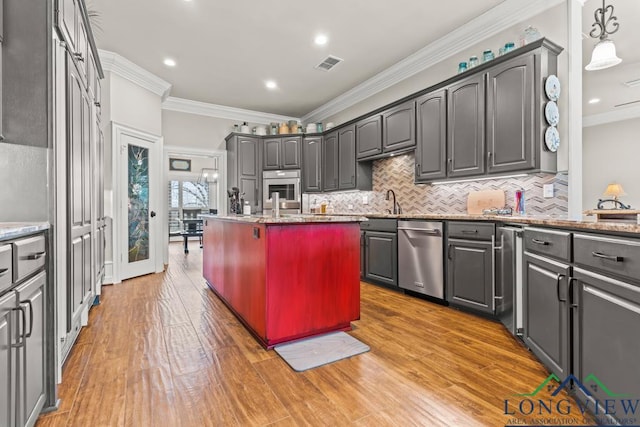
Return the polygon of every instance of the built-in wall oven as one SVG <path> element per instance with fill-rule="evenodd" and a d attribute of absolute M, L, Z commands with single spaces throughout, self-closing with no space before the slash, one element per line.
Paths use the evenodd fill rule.
<path fill-rule="evenodd" d="M 272 193 L 278 193 L 279 197 L 280 213 L 289 214 L 297 214 L 301 213 L 301 187 L 300 170 L 289 170 L 263 171 L 263 213 L 269 215 L 272 211 Z"/>

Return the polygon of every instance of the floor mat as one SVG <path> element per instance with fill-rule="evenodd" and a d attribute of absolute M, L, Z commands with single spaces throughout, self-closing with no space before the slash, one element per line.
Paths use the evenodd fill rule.
<path fill-rule="evenodd" d="M 274 349 L 294 370 L 300 372 L 360 354 L 369 351 L 370 347 L 353 337 L 343 332 L 335 332 L 275 346 Z"/>

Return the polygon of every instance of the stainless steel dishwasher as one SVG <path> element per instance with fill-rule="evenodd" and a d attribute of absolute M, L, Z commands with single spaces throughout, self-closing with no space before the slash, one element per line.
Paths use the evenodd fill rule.
<path fill-rule="evenodd" d="M 435 298 L 444 299 L 443 249 L 443 222 L 414 221 L 402 220 L 398 222 L 398 281 L 399 287 L 405 289 L 430 296 Z"/>

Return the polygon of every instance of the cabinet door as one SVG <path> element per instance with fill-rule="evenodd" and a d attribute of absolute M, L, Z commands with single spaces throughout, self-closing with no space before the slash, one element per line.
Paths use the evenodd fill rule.
<path fill-rule="evenodd" d="M 415 161 L 415 182 L 422 182 L 446 177 L 446 113 L 446 90 L 442 90 L 428 94 L 420 98 L 416 102 L 417 114 L 417 137 Z"/>
<path fill-rule="evenodd" d="M 526 344 L 547 368 L 560 378 L 565 378 L 569 373 L 569 353 L 570 349 L 569 332 L 568 281 L 570 271 L 568 266 L 550 259 L 525 252 L 524 259 L 523 295 L 524 333 L 523 337 Z"/>
<path fill-rule="evenodd" d="M 296 169 L 300 168 L 301 160 L 300 162 L 301 154 L 301 137 L 297 136 L 298 137 L 293 137 L 283 138 L 281 142 L 281 167 L 284 169 Z"/>
<path fill-rule="evenodd" d="M 356 124 L 356 141 L 357 159 L 362 159 L 382 153 L 382 118 L 379 114 L 361 121 Z"/>
<path fill-rule="evenodd" d="M 493 289 L 493 252 L 491 242 L 481 241 L 471 241 L 448 238 L 447 267 L 447 290 L 448 302 L 472 308 L 479 311 L 490 313 L 494 312 Z"/>
<path fill-rule="evenodd" d="M 339 190 L 356 189 L 356 167 L 355 144 L 355 126 L 350 126 L 339 130 L 338 135 L 339 154 L 338 158 L 339 172 L 338 170 L 339 182 Z"/>
<path fill-rule="evenodd" d="M 303 188 L 303 192 L 322 192 L 322 177 L 321 173 L 322 167 L 322 137 L 312 137 L 310 138 L 305 138 L 303 142 L 303 162 L 302 166 Z"/>
<path fill-rule="evenodd" d="M 365 279 L 393 286 L 397 286 L 397 233 L 367 231 L 365 234 Z"/>
<path fill-rule="evenodd" d="M 573 296 L 574 310 L 574 332 L 573 339 L 574 375 L 581 380 L 591 394 L 590 400 L 598 399 L 601 403 L 608 399 L 614 400 L 616 413 L 624 418 L 625 412 L 620 406 L 620 399 L 612 399 L 602 387 L 598 387 L 594 380 L 595 376 L 611 393 L 624 394 L 635 399 L 640 395 L 640 371 L 638 367 L 638 355 L 640 355 L 640 341 L 637 337 L 640 323 L 640 286 L 620 281 L 584 270 L 575 267 Z M 587 397 L 579 389 L 576 395 L 584 401 Z"/>
<path fill-rule="evenodd" d="M 20 367 L 19 380 L 22 385 L 21 395 L 20 416 L 22 420 L 21 425 L 34 425 L 37 418 L 44 404 L 45 398 L 45 371 L 44 367 L 45 357 L 45 297 L 46 273 L 42 272 L 35 277 L 16 289 L 19 305 L 26 311 L 25 341 L 20 360 Z"/>
<path fill-rule="evenodd" d="M 323 172 L 322 176 L 323 180 L 323 187 L 324 191 L 338 190 L 338 136 L 337 132 L 334 132 L 329 134 L 324 138 L 323 147 Z"/>
<path fill-rule="evenodd" d="M 414 147 L 416 143 L 415 136 L 415 101 L 412 100 L 388 110 L 383 113 L 383 152 L 390 152 L 407 148 Z"/>
<path fill-rule="evenodd" d="M 281 142 L 281 138 L 273 138 L 269 139 L 265 139 L 263 142 L 264 148 L 264 170 L 276 170 L 281 168 L 280 146 Z"/>
<path fill-rule="evenodd" d="M 15 425 L 15 400 L 16 396 L 15 379 L 15 357 L 12 357 L 12 344 L 16 344 L 15 332 L 16 330 L 14 319 L 14 310 L 16 306 L 16 297 L 14 292 L 11 292 L 0 298 L 0 425 L 5 426 L 11 426 Z"/>
<path fill-rule="evenodd" d="M 484 174 L 485 169 L 484 155 L 485 151 L 484 121 L 485 117 L 484 103 L 485 99 L 485 86 L 484 75 L 476 75 L 463 80 L 449 87 L 447 94 L 447 131 L 448 177 L 459 177 Z"/>
<path fill-rule="evenodd" d="M 490 69 L 488 73 L 487 92 L 487 113 L 486 117 L 487 131 L 487 167 L 488 173 L 497 173 L 530 169 L 535 168 L 534 139 L 534 132 L 533 125 L 534 121 L 533 106 L 535 101 L 533 85 L 534 75 L 534 54 L 516 58 Z"/>
<path fill-rule="evenodd" d="M 366 252 L 365 247 L 366 249 L 365 240 L 366 232 L 361 230 L 360 235 L 360 279 L 363 280 L 365 279 L 366 257 Z"/>
<path fill-rule="evenodd" d="M 249 202 L 252 205 L 258 208 L 255 210 L 261 210 L 261 200 L 260 193 L 262 178 L 261 161 L 259 139 L 252 137 L 238 137 L 238 185 L 240 193 L 244 193 L 244 200 Z"/>
<path fill-rule="evenodd" d="M 77 5 L 77 0 L 57 0 L 57 7 L 56 24 L 64 40 L 69 46 L 72 51 L 75 51 L 76 47 L 77 20 L 79 16 Z"/>
<path fill-rule="evenodd" d="M 87 70 L 88 62 L 88 52 L 87 29 L 83 20 L 78 10 L 77 33 L 76 44 L 74 56 L 78 64 L 79 71 L 84 83 L 84 87 L 88 88 Z"/>

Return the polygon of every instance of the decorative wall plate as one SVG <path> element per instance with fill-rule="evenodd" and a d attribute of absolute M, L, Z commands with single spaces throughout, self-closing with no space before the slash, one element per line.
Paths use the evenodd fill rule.
<path fill-rule="evenodd" d="M 174 171 L 191 171 L 191 160 L 189 159 L 170 158 L 169 161 L 169 170 Z"/>
<path fill-rule="evenodd" d="M 548 150 L 555 153 L 558 149 L 560 144 L 560 138 L 558 130 L 555 126 L 551 126 L 546 129 L 545 134 L 545 144 Z"/>
<path fill-rule="evenodd" d="M 545 117 L 548 124 L 552 126 L 557 126 L 559 122 L 559 110 L 557 104 L 553 101 L 549 101 L 545 107 Z"/>
<path fill-rule="evenodd" d="M 554 101 L 554 102 L 558 100 L 560 95 L 561 90 L 560 81 L 556 75 L 549 75 L 546 80 L 545 85 L 545 92 L 549 100 Z"/>

